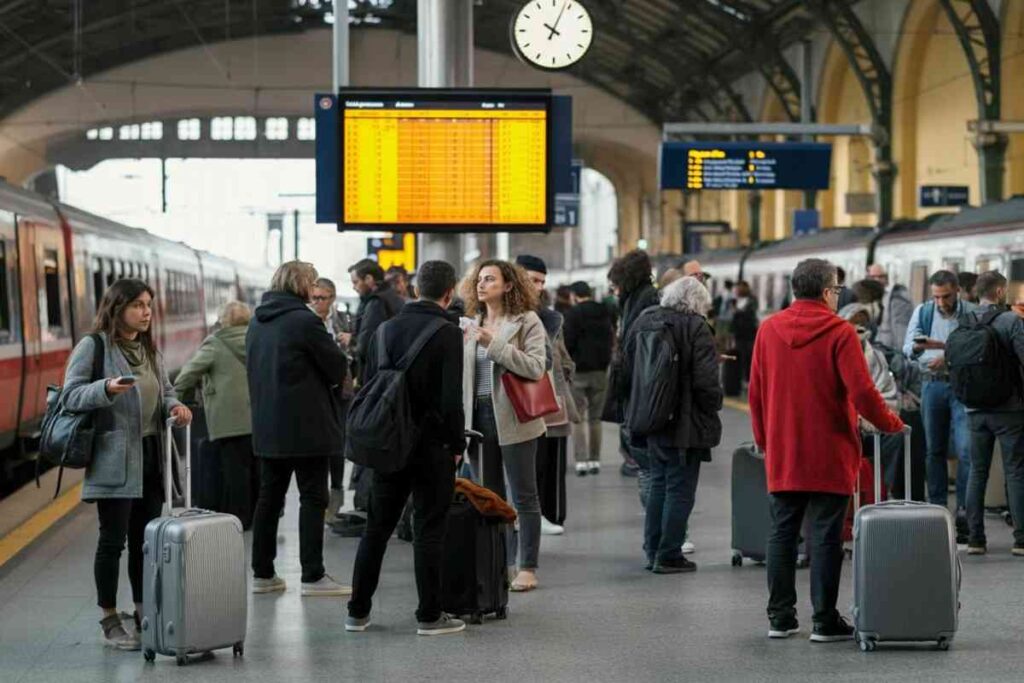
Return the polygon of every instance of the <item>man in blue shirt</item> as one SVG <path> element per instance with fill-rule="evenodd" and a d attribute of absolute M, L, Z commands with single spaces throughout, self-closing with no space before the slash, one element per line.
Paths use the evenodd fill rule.
<path fill-rule="evenodd" d="M 948 473 L 946 461 L 951 430 L 958 460 L 956 488 L 958 543 L 966 543 L 966 493 L 970 467 L 970 435 L 965 406 L 954 396 L 949 381 L 949 373 L 945 361 L 945 342 L 964 316 L 975 311 L 974 305 L 959 299 L 959 286 L 957 276 L 949 270 L 939 270 L 929 280 L 932 299 L 915 307 L 908 326 L 903 348 L 904 354 L 920 366 L 923 380 L 922 389 L 921 410 L 925 431 L 927 453 L 926 470 L 929 502 L 940 505 L 948 505 Z"/>

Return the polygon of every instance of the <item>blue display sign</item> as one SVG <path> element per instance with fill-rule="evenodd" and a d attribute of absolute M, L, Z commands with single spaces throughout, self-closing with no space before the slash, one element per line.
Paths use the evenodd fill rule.
<path fill-rule="evenodd" d="M 555 202 L 555 221 L 554 225 L 557 227 L 578 227 L 579 223 L 579 215 L 580 203 L 578 195 L 556 195 Z"/>
<path fill-rule="evenodd" d="M 935 185 L 920 186 L 919 205 L 923 207 L 937 207 L 964 206 L 969 204 L 969 186 Z"/>
<path fill-rule="evenodd" d="M 793 235 L 797 237 L 817 234 L 820 230 L 820 213 L 815 209 L 796 209 L 793 214 Z"/>
<path fill-rule="evenodd" d="M 661 189 L 700 190 L 775 189 L 823 190 L 828 188 L 831 153 L 831 145 L 820 143 L 788 142 L 779 143 L 743 142 L 662 142 L 660 164 Z"/>
<path fill-rule="evenodd" d="M 337 100 L 335 95 L 321 93 L 314 95 L 314 117 L 316 133 L 315 145 L 316 193 L 316 222 L 336 224 L 340 211 L 340 203 L 338 179 L 339 175 L 339 160 Z"/>

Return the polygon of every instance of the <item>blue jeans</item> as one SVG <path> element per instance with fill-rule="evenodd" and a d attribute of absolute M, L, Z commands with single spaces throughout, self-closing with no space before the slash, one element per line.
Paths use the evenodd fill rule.
<path fill-rule="evenodd" d="M 646 509 L 651 486 L 650 457 L 647 447 L 640 447 L 633 445 L 631 435 L 623 424 L 620 428 L 620 447 L 625 450 L 636 463 L 638 468 L 637 476 L 640 501 L 642 506 Z"/>
<path fill-rule="evenodd" d="M 682 557 L 681 547 L 685 539 L 689 518 L 694 506 L 701 462 L 698 456 L 684 449 L 665 448 L 649 445 L 650 488 L 647 501 L 644 531 L 644 550 L 651 565 L 657 561 L 672 560 Z"/>
<path fill-rule="evenodd" d="M 965 406 L 955 398 L 948 382 L 942 381 L 924 382 L 922 390 L 921 412 L 926 435 L 927 455 L 926 465 L 929 503 L 946 506 L 948 502 L 948 483 L 947 454 L 949 450 L 949 439 L 951 430 L 958 461 L 956 483 L 957 508 L 962 508 L 966 506 L 967 486 L 970 470 L 970 433 Z"/>

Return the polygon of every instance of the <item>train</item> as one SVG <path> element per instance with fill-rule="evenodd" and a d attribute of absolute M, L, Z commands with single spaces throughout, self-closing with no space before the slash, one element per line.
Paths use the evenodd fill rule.
<path fill-rule="evenodd" d="M 272 277 L 268 267 L 248 266 L 120 224 L 0 181 L 0 487 L 14 467 L 32 457 L 25 446 L 38 436 L 48 385 L 62 383 L 64 367 L 76 341 L 91 331 L 96 310 L 106 288 L 119 278 L 138 278 L 148 282 L 155 292 L 153 333 L 170 373 L 175 374 L 216 324 L 218 306 L 234 298 L 255 306 Z"/>
<path fill-rule="evenodd" d="M 1024 301 L 1024 195 L 1007 200 L 978 207 L 966 207 L 955 213 L 938 213 L 919 220 L 900 220 L 880 230 L 869 227 L 828 229 L 812 235 L 788 238 L 743 249 L 712 251 L 696 255 L 705 271 L 711 274 L 710 288 L 714 296 L 721 291 L 725 280 L 748 282 L 758 300 L 761 315 L 769 315 L 785 306 L 790 297 L 790 273 L 801 260 L 812 257 L 825 259 L 845 269 L 847 286 L 864 278 L 869 264 L 881 264 L 892 282 L 906 286 L 915 304 L 929 298 L 928 278 L 938 270 L 983 272 L 997 269 L 1010 280 L 1010 301 Z"/>

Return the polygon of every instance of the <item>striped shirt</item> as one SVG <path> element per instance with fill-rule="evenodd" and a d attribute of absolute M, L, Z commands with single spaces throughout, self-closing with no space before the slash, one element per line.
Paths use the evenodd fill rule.
<path fill-rule="evenodd" d="M 491 397 L 492 393 L 493 371 L 493 361 L 487 358 L 487 348 L 479 344 L 476 346 L 476 396 Z"/>

